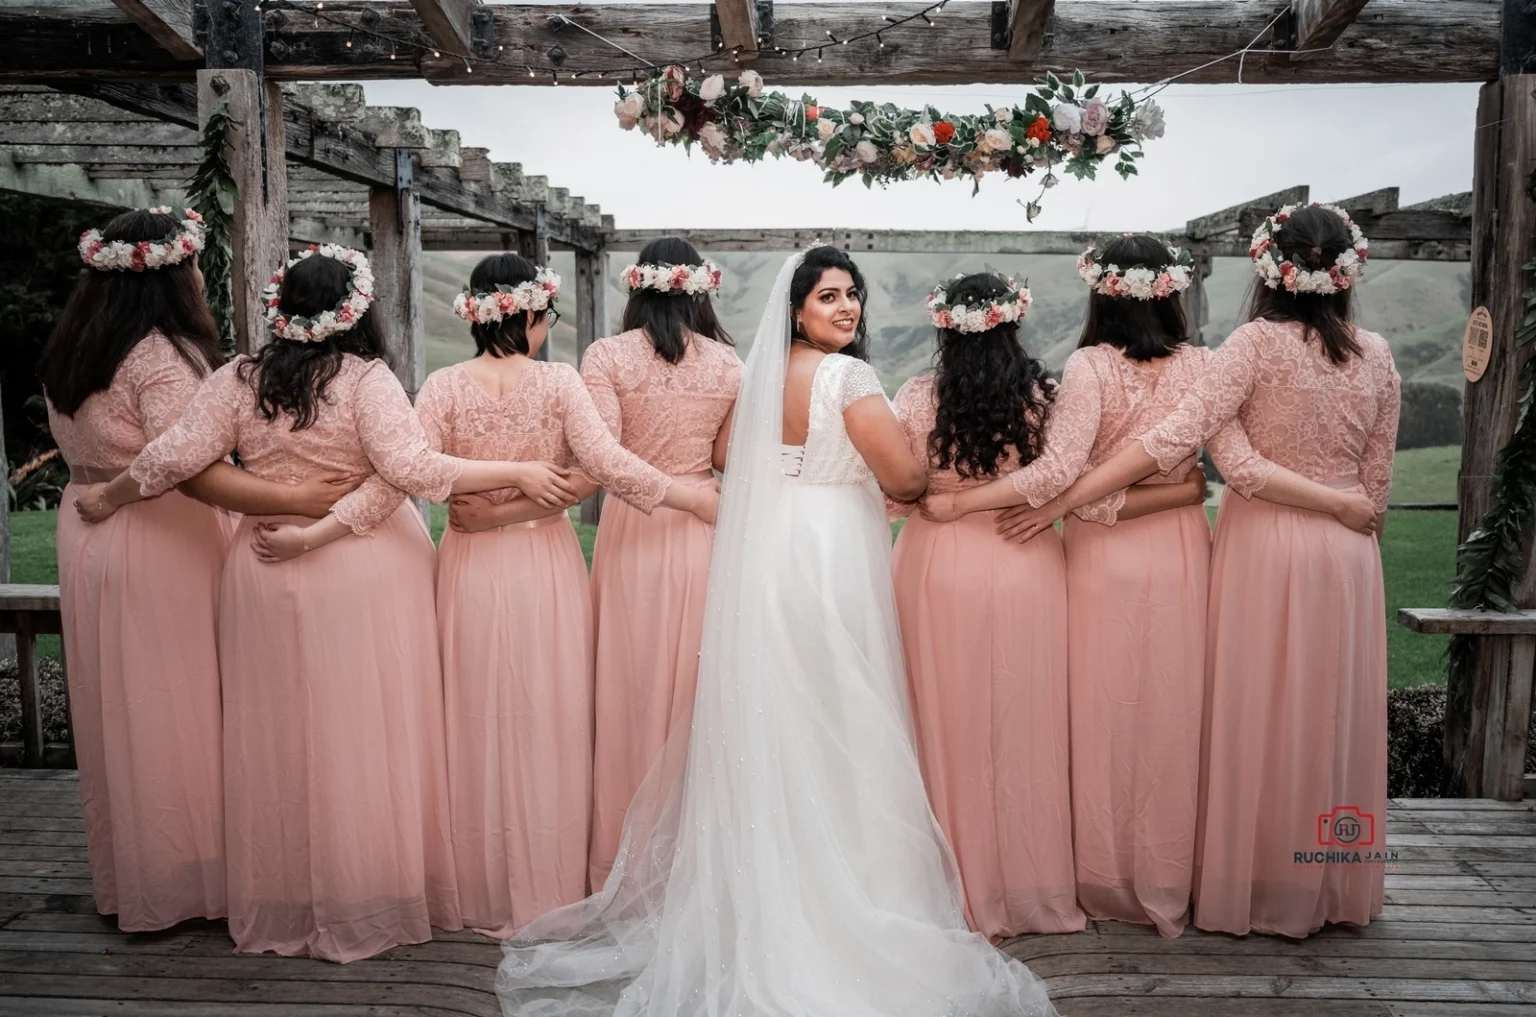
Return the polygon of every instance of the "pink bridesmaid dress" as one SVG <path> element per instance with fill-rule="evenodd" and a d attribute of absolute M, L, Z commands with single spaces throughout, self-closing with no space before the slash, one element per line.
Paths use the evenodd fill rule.
<path fill-rule="evenodd" d="M 321 470 L 379 473 L 336 503 L 332 513 L 356 532 L 290 561 L 263 565 L 252 549 L 252 530 L 263 518 L 245 517 L 229 548 L 219 597 L 219 661 L 224 685 L 225 785 L 230 931 L 239 952 L 271 952 L 346 962 L 430 938 L 430 926 L 461 928 L 448 819 L 442 686 L 434 606 L 434 549 L 422 519 L 392 485 L 443 501 L 462 464 L 432 451 L 402 388 L 386 364 L 346 355 L 310 427 L 295 431 L 289 414 L 268 422 L 258 411 L 252 385 L 236 376 L 239 359 L 208 378 L 177 425 L 146 447 L 129 469 L 145 494 L 153 496 L 237 448 L 246 469 L 265 479 L 292 483 Z M 262 517 L 304 524 L 298 517 Z"/>
<path fill-rule="evenodd" d="M 102 914 L 116 914 L 122 931 L 156 931 L 192 918 L 226 915 L 219 666 L 215 636 L 220 574 L 234 518 L 175 491 L 125 507 L 99 526 L 87 524 L 69 506 L 85 484 L 108 481 L 129 465 L 144 446 L 174 424 L 202 381 L 169 340 L 154 330 L 125 355 L 108 389 L 90 396 L 72 417 L 48 407 L 51 431 L 72 472 L 57 518 L 57 550 L 71 718 L 96 906 Z"/>
<path fill-rule="evenodd" d="M 503 938 L 547 911 L 587 896 L 593 748 L 593 682 L 591 600 L 584 557 L 567 513 L 475 533 L 446 530 L 439 550 L 437 592 L 446 700 L 450 816 L 463 919 L 466 926 Z M 543 462 L 580 470 L 646 515 L 658 506 L 670 480 L 619 445 L 610 434 L 576 371 L 567 364 L 530 361 L 516 389 L 499 398 L 484 390 L 465 363 L 433 373 L 421 390 L 415 407 L 433 447 L 459 458 Z"/>
<path fill-rule="evenodd" d="M 1070 515 L 1063 526 L 1067 579 L 1072 801 L 1077 897 L 1089 917 L 1154 925 L 1163 937 L 1178 936 L 1187 924 L 1194 858 L 1210 539 L 1204 506 L 1192 505 L 1122 521 L 1116 517 L 1125 495 L 1117 491 L 1091 513 Z M 1015 489 L 1034 506 L 1043 505 L 1070 486 L 1085 469 L 1105 461 L 1169 414 L 1200 377 L 1209 350 L 1180 345 L 1167 357 L 1139 363 L 1109 344 L 1081 348 L 1070 355 L 1049 421 L 1045 455 L 1012 478 Z M 1240 429 L 1232 424 L 1213 445 L 1213 455 L 1223 460 L 1229 444 L 1244 449 Z M 1154 483 L 1182 482 L 1197 465 L 1192 454 Z"/>
<path fill-rule="evenodd" d="M 932 806 L 958 860 L 970 926 L 994 940 L 1025 933 L 1081 931 L 1086 923 L 1075 899 L 1068 765 L 1067 607 L 1061 540 L 1053 530 L 1022 545 L 1001 540 L 994 531 L 995 512 L 982 512 L 940 524 L 912 514 L 895 543 L 892 566 L 897 609 L 911 688 L 919 757 Z M 909 379 L 894 402 L 914 454 L 926 462 L 938 404 L 931 374 Z M 930 467 L 929 493 L 942 493 L 987 482 L 993 478 L 961 479 L 953 470 Z M 999 464 L 999 475 L 1015 467 L 1013 453 Z"/>
<path fill-rule="evenodd" d="M 689 715 L 696 681 L 713 527 L 689 513 L 663 508 L 647 516 L 625 502 L 605 502 L 594 553 L 591 582 L 596 640 L 595 671 L 596 719 L 590 878 L 594 891 L 603 886 L 618 850 L 624 817 L 634 793 L 663 746 L 673 722 Z M 712 445 L 736 399 L 743 367 L 732 347 L 692 334 L 683 360 L 673 365 L 658 355 L 644 330 L 634 330 L 593 343 L 583 358 L 581 373 L 601 416 L 621 445 L 658 469 L 687 483 L 712 483 Z"/>
<path fill-rule="evenodd" d="M 1334 365 L 1316 339 L 1304 343 L 1300 324 L 1257 321 L 1240 326 L 1214 354 L 1200 380 L 1171 416 L 1139 439 L 1164 470 L 1172 470 L 1229 421 L 1237 418 L 1255 451 L 1221 467 L 1229 485 L 1219 513 L 1213 550 L 1206 662 L 1207 702 L 1194 885 L 1194 922 L 1199 928 L 1241 935 L 1253 931 L 1303 937 L 1330 922 L 1365 924 L 1382 909 L 1384 872 L 1380 857 L 1386 836 L 1386 660 L 1384 592 L 1378 541 L 1325 515 L 1254 499 L 1277 465 L 1338 489 L 1363 490 L 1384 512 L 1389 494 L 1399 407 L 1399 382 L 1387 343 L 1378 335 L 1356 330 L 1363 354 Z"/>

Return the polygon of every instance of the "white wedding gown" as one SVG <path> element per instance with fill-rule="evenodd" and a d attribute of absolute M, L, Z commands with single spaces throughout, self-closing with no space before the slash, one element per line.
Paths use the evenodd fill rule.
<path fill-rule="evenodd" d="M 827 356 L 815 373 L 807 442 L 795 450 L 780 445 L 783 382 L 789 335 L 788 283 L 801 254 L 782 268 L 750 357 L 736 411 L 710 578 L 700 670 L 691 726 L 678 726 L 631 807 L 618 860 L 601 893 L 536 920 L 507 943 L 495 985 L 505 1014 L 516 1017 L 1043 1017 L 1054 1013 L 1040 980 L 966 927 L 956 866 L 927 801 L 914 747 L 889 569 L 890 535 L 881 492 L 844 430 L 842 410 L 855 399 L 883 391 L 870 365 L 842 355 Z"/>

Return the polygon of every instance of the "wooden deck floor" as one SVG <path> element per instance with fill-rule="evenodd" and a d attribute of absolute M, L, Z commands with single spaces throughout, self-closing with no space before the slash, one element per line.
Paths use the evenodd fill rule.
<path fill-rule="evenodd" d="M 1259 935 L 1243 939 L 1193 931 L 1169 942 L 1140 927 L 1098 922 L 1082 935 L 1022 937 L 1007 946 L 1045 980 L 1066 1017 L 1213 1017 L 1474 1017 L 1536 1013 L 1536 802 L 1394 801 L 1389 817 L 1389 845 L 1399 856 L 1387 879 L 1387 904 L 1382 918 L 1363 929 L 1329 929 L 1301 943 Z M 94 912 L 73 772 L 0 770 L 0 1013 L 3 1017 L 236 1015 L 247 1017 L 500 1017 L 490 986 L 500 949 L 478 935 L 459 933 L 347 966 L 271 956 L 233 956 L 222 922 L 191 922 L 163 933 L 129 936 Z"/>

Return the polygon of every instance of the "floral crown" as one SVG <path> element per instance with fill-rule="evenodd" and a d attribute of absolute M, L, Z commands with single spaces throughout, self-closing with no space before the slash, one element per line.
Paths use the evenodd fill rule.
<path fill-rule="evenodd" d="M 467 287 L 454 299 L 453 312 L 463 320 L 475 324 L 490 324 L 523 311 L 541 312 L 547 309 L 557 296 L 561 285 L 561 278 L 547 267 L 538 267 L 534 279 L 513 285 L 497 284 L 492 292 L 473 292 Z"/>
<path fill-rule="evenodd" d="M 633 264 L 622 271 L 621 278 L 627 290 L 649 289 L 665 293 L 683 293 L 694 295 L 714 293 L 718 290 L 722 274 L 720 268 L 708 259 L 699 265 Z"/>
<path fill-rule="evenodd" d="M 317 342 L 352 329 L 373 302 L 373 276 L 366 257 L 361 251 L 333 244 L 310 246 L 273 275 L 263 292 L 266 319 L 276 337 L 299 342 Z M 347 266 L 351 272 L 351 285 L 347 294 L 335 308 L 325 311 L 313 318 L 284 314 L 279 307 L 279 290 L 287 270 L 313 255 L 331 258 Z"/>
<path fill-rule="evenodd" d="M 1289 292 L 1329 294 L 1346 290 L 1360 277 L 1368 257 L 1368 242 L 1346 211 L 1338 206 L 1313 202 L 1310 207 L 1326 210 L 1342 219 L 1351 236 L 1351 247 L 1339 254 L 1333 265 L 1325 269 L 1309 270 L 1299 267 L 1280 252 L 1275 236 L 1300 205 L 1287 205 L 1263 221 L 1253 234 L 1250 252 L 1257 273 L 1268 288 L 1276 289 L 1282 286 Z"/>
<path fill-rule="evenodd" d="M 964 333 L 978 333 L 987 331 L 1003 323 L 1022 320 L 1033 300 L 1027 286 L 1020 286 L 1010 276 L 1006 280 L 1008 291 L 1002 295 L 970 305 L 950 303 L 943 283 L 939 284 L 927 299 L 929 318 L 936 327 Z M 958 273 L 955 278 L 963 278 L 967 273 Z"/>
<path fill-rule="evenodd" d="M 135 242 L 120 241 L 104 242 L 100 229 L 90 229 L 81 234 L 78 249 L 83 262 L 91 268 L 104 271 L 125 270 L 140 272 L 180 263 L 205 247 L 203 217 L 193 209 L 185 209 L 183 221 L 177 229 L 158 242 L 143 241 Z M 156 215 L 171 215 L 170 206 L 157 206 L 147 210 Z"/>
<path fill-rule="evenodd" d="M 1121 267 L 1112 263 L 1106 264 L 1102 250 L 1096 245 L 1091 245 L 1077 260 L 1077 274 L 1093 291 L 1112 297 L 1126 297 L 1138 300 L 1160 299 L 1183 291 L 1190 285 L 1193 260 L 1187 251 L 1169 245 L 1168 250 L 1173 259 L 1171 263 L 1157 270 L 1144 266 Z"/>

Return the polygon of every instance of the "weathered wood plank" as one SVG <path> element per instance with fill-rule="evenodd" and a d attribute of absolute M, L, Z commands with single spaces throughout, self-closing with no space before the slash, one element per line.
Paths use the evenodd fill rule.
<path fill-rule="evenodd" d="M 442 51 L 467 56 L 472 53 L 471 30 L 471 14 L 479 0 L 409 0 L 421 20 L 422 26 L 428 36 Z"/>
<path fill-rule="evenodd" d="M 744 56 L 751 54 L 755 56 L 759 50 L 758 38 L 760 29 L 755 0 L 716 0 L 714 6 L 718 19 L 722 45 L 726 52 L 738 51 Z"/>
<path fill-rule="evenodd" d="M 180 61 L 200 61 L 204 54 L 193 36 L 192 7 L 190 0 L 113 0 L 114 4 L 172 56 Z"/>
<path fill-rule="evenodd" d="M 307 1017 L 313 1007 L 349 1007 L 354 1014 L 358 1007 L 380 1006 L 426 1008 L 458 1017 L 500 1017 L 500 1009 L 488 985 L 480 990 L 434 983 L 375 985 L 364 982 L 314 982 L 298 979 L 199 978 L 194 975 L 161 977 L 31 973 L 6 974 L 2 983 L 7 993 L 16 997 L 102 998 L 142 1004 L 189 1003 L 200 1005 L 204 1014 L 229 1012 L 226 1007 L 259 999 L 284 1017 Z M 288 1014 L 275 1008 L 286 1004 Z"/>
<path fill-rule="evenodd" d="M 1246 249 L 1251 233 L 1262 219 L 1285 205 L 1304 203 L 1309 200 L 1309 186 L 1300 185 L 1241 203 L 1214 213 L 1188 221 L 1185 231 L 1191 239 L 1201 239 L 1233 231 L 1243 234 L 1238 238 Z"/>
<path fill-rule="evenodd" d="M 412 179 L 412 165 L 409 153 L 402 150 L 397 154 L 397 186 L 372 190 L 370 201 L 370 223 L 379 320 L 397 379 L 413 399 L 425 379 L 426 341 L 424 319 L 419 211 Z"/>
<path fill-rule="evenodd" d="M 1536 609 L 1509 613 L 1453 609 L 1400 608 L 1398 614 L 1399 623 L 1417 632 L 1433 634 L 1461 634 L 1495 636 L 1536 635 Z"/>
<path fill-rule="evenodd" d="M 0 995 L 0 1017 L 102 1017 L 105 1013 L 117 1017 L 207 1017 L 212 1011 L 207 1003 L 163 1000 L 132 1001 L 106 997 L 98 999 L 56 999 Z M 226 1000 L 219 1003 L 216 1013 L 233 1017 L 460 1017 L 465 1011 L 424 1005 L 401 1005 L 303 1004 L 301 1008 L 291 1004 Z"/>
<path fill-rule="evenodd" d="M 1066 999 L 1086 995 L 1209 996 L 1276 997 L 1309 1001 L 1334 999 L 1399 999 L 1415 1001 L 1487 1002 L 1531 1005 L 1536 999 L 1536 982 L 1501 982 L 1397 978 L 1281 977 L 1247 976 L 1094 973 L 1054 977 L 1049 985 L 1053 999 Z"/>
<path fill-rule="evenodd" d="M 1010 0 L 1008 52 L 1010 56 L 1019 61 L 1034 61 L 1040 54 L 1046 42 L 1047 31 L 1055 10 L 1055 0 Z"/>
<path fill-rule="evenodd" d="M 1293 60 L 1314 59 L 1324 54 L 1316 52 L 1333 46 L 1356 19 L 1368 0 L 1293 0 L 1292 8 L 1296 21 L 1297 52 L 1292 55 Z"/>

